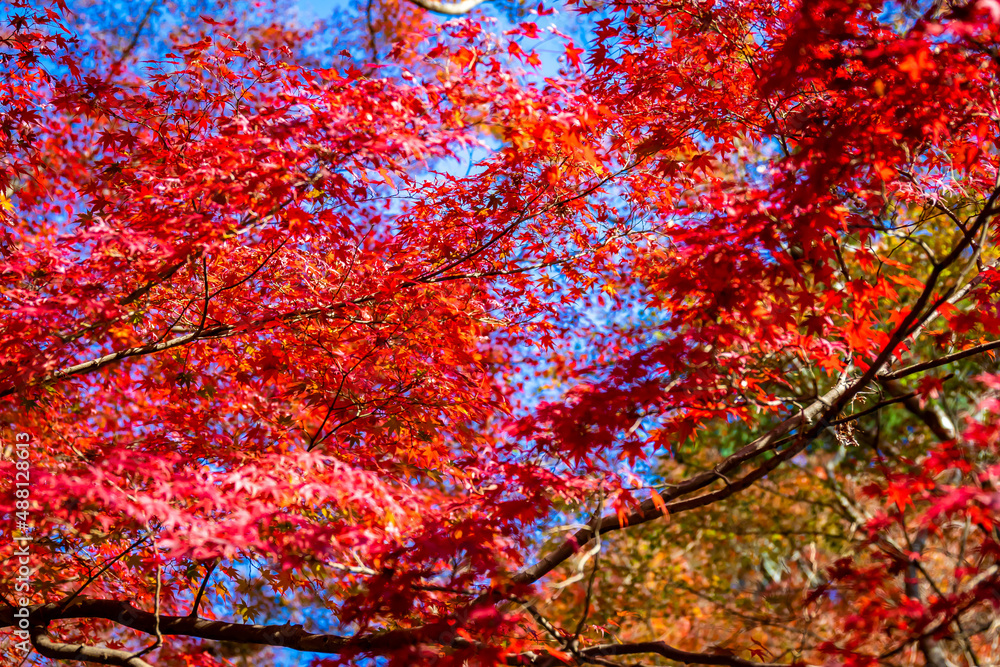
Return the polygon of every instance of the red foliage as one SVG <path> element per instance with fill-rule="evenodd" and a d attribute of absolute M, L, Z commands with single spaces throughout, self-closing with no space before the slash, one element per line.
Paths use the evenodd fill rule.
<path fill-rule="evenodd" d="M 386 62 L 317 66 L 289 33 L 269 27 L 244 40 L 230 22 L 211 19 L 176 36 L 171 54 L 143 65 L 87 45 L 60 5 L 15 0 L 0 38 L 0 216 L 2 220 L 0 378 L 11 493 L 3 496 L 4 535 L 30 535 L 31 585 L 22 590 L 13 572 L 2 580 L 4 625 L 17 630 L 15 610 L 30 593 L 33 645 L 45 657 L 70 658 L 46 633 L 89 646 L 108 642 L 104 662 L 121 665 L 138 646 L 133 631 L 317 650 L 342 663 L 379 655 L 400 664 L 544 664 L 642 652 L 704 664 L 748 664 L 731 651 L 690 653 L 659 642 L 602 646 L 580 629 L 551 629 L 527 600 L 549 572 L 608 533 L 727 501 L 799 455 L 820 451 L 828 430 L 859 418 L 880 387 L 922 420 L 938 441 L 864 457 L 871 514 L 854 518 L 867 536 L 852 558 L 837 560 L 803 609 L 820 608 L 837 635 L 816 640 L 810 653 L 855 666 L 897 659 L 916 645 L 930 664 L 946 641 L 976 643 L 955 628 L 998 603 L 998 586 L 996 374 L 981 377 L 980 403 L 961 430 L 930 414 L 952 378 L 924 375 L 911 393 L 890 384 L 990 350 L 1000 328 L 995 303 L 998 87 L 995 2 L 919 10 L 850 0 L 613 2 L 606 5 L 586 51 L 555 31 L 563 69 L 543 78 L 536 21 L 498 36 L 478 17 L 436 24 L 410 6 L 381 8 L 402 13 Z M 684 448 L 720 423 L 756 434 L 720 454 L 711 468 L 647 490 L 632 466 Z M 958 523 L 975 533 L 944 591 L 919 579 L 927 540 L 951 540 Z M 267 613 L 267 596 L 283 597 L 318 628 L 228 626 L 211 618 L 233 603 L 244 618 Z M 533 563 L 530 550 L 546 521 L 576 511 L 588 522 Z M 227 664 L 193 646 L 157 648 L 160 661 L 189 665 Z M 756 660 L 800 660 L 756 639 L 740 649 Z M 215 576 L 202 615 L 210 627 L 187 619 L 203 577 Z M 27 470 L 30 492 L 15 494 L 15 473 Z M 810 369 L 811 391 L 796 393 L 803 368 Z M 572 9 L 586 18 L 597 6 L 581 1 Z M 13 562 L 19 542 L 3 544 Z"/>

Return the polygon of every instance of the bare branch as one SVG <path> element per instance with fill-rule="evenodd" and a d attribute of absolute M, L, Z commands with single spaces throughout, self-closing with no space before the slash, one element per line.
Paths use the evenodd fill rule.
<path fill-rule="evenodd" d="M 150 667 L 147 663 L 124 652 L 55 643 L 44 637 L 47 625 L 53 620 L 83 618 L 108 620 L 150 635 L 175 636 L 186 636 L 211 640 L 284 647 L 302 651 L 330 654 L 348 652 L 388 652 L 423 643 L 438 643 L 441 637 L 454 637 L 454 625 L 444 621 L 413 629 L 393 630 L 351 637 L 307 632 L 301 625 L 256 625 L 232 623 L 189 616 L 174 616 L 158 615 L 138 609 L 124 601 L 81 597 L 66 606 L 55 603 L 28 607 L 30 616 L 41 643 L 34 642 L 42 655 L 63 659 L 86 660 L 129 667 Z M 0 608 L 0 627 L 15 627 L 14 608 Z"/>
<path fill-rule="evenodd" d="M 160 629 L 160 599 L 162 579 L 162 566 L 158 565 L 156 572 L 156 585 L 154 601 L 154 606 L 155 626 L 154 628 L 156 637 L 154 643 L 148 647 L 134 654 L 132 658 L 138 658 L 145 655 L 161 646 L 163 642 L 163 636 Z"/>
<path fill-rule="evenodd" d="M 901 400 L 908 411 L 923 421 L 938 439 L 943 442 L 953 439 L 956 434 L 955 428 L 946 415 L 936 406 L 930 405 L 922 406 L 916 392 L 907 393 L 898 381 L 887 379 L 879 378 L 879 383 L 897 400 Z"/>
<path fill-rule="evenodd" d="M 438 0 L 409 0 L 415 5 L 431 12 L 449 16 L 456 16 L 466 14 L 487 0 L 464 0 L 454 3 L 446 2 L 442 2 Z"/>
<path fill-rule="evenodd" d="M 723 651 L 716 653 L 696 653 L 675 648 L 661 641 L 628 644 L 610 644 L 597 646 L 579 651 L 582 656 L 593 657 L 631 655 L 645 653 L 657 654 L 671 660 L 693 665 L 716 665 L 730 667 L 778 667 L 779 663 L 768 663 L 745 660 Z"/>
<path fill-rule="evenodd" d="M 97 573 L 93 574 L 75 591 L 65 599 L 57 604 L 61 608 L 66 608 L 75 600 L 76 600 L 85 589 L 98 578 L 106 572 L 117 562 L 131 551 L 151 537 L 152 532 L 148 532 L 141 536 L 116 556 L 104 563 Z"/>
<path fill-rule="evenodd" d="M 154 9 L 159 3 L 155 0 L 153 0 L 148 6 L 144 14 L 136 28 L 130 41 L 121 54 L 118 59 L 119 63 L 129 56 L 137 44 L 144 29 Z"/>
<path fill-rule="evenodd" d="M 838 399 L 847 391 L 848 385 L 842 382 L 806 408 L 788 419 L 728 457 L 713 470 L 707 471 L 666 489 L 661 495 L 664 501 L 669 501 L 699 490 L 735 471 L 744 463 L 767 451 L 771 451 L 781 443 L 783 437 L 792 431 L 817 419 Z M 518 572 L 512 579 L 519 584 L 531 583 L 538 580 L 572 555 L 578 549 L 593 539 L 594 530 L 590 525 L 579 530 L 557 548 L 536 563 Z M 663 510 L 651 499 L 647 499 L 621 523 L 617 514 L 605 516 L 595 527 L 602 533 L 617 531 L 625 527 L 645 523 L 663 516 Z M 682 511 L 698 505 L 688 506 L 690 500 L 682 503 L 666 503 L 668 512 Z M 726 486 L 727 495 L 744 488 L 746 477 Z"/>
<path fill-rule="evenodd" d="M 189 617 L 197 617 L 197 612 L 206 589 L 210 578 L 221 559 L 216 558 L 207 568 L 206 574 L 198 590 L 193 602 L 191 611 L 189 613 Z"/>
<path fill-rule="evenodd" d="M 886 380 L 892 380 L 897 379 L 928 370 L 975 355 L 1000 348 L 1000 341 L 995 341 L 988 343 L 976 346 L 948 355 L 879 375 L 879 377 Z"/>
<path fill-rule="evenodd" d="M 44 657 L 57 660 L 78 660 L 122 667 L 152 667 L 149 663 L 127 652 L 103 647 L 93 647 L 80 644 L 67 644 L 54 641 L 48 637 L 47 630 L 44 626 L 35 625 L 31 627 L 30 633 L 32 644 L 37 652 Z"/>

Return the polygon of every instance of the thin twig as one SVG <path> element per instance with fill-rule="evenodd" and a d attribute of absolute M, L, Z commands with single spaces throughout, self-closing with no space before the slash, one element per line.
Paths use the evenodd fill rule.
<path fill-rule="evenodd" d="M 190 617 L 196 617 L 203 596 L 205 592 L 210 578 L 215 569 L 220 561 L 217 557 L 207 568 L 206 574 L 200 586 L 193 603 L 192 608 L 188 615 Z"/>
<path fill-rule="evenodd" d="M 110 568 L 115 563 L 151 536 L 152 532 L 148 532 L 141 537 L 112 559 L 106 562 L 97 573 L 91 576 L 73 593 L 58 604 L 60 609 L 65 609 L 94 581 Z"/>
<path fill-rule="evenodd" d="M 156 638 L 153 644 L 137 653 L 133 654 L 132 658 L 139 658 L 160 647 L 163 642 L 163 637 L 160 627 L 160 600 L 162 576 L 162 566 L 157 565 L 156 576 L 156 582 L 154 604 L 155 628 L 155 634 Z"/>

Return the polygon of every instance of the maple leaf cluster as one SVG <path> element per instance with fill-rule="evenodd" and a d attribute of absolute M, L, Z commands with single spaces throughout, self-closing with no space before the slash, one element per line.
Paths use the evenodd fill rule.
<path fill-rule="evenodd" d="M 1000 206 L 997 3 L 890 4 L 845 0 L 621 0 L 507 8 L 517 24 L 505 30 L 473 3 L 381 2 L 345 10 L 333 54 L 316 48 L 330 27 L 298 28 L 280 3 L 151 6 L 123 28 L 98 4 L 8 0 L 0 33 L 0 414 L 5 448 L 0 547 L 11 566 L 0 580 L 0 621 L 11 647 L 0 664 L 73 659 L 132 667 L 276 662 L 302 651 L 316 664 L 483 665 L 623 664 L 619 660 L 738 666 L 757 664 L 988 664 L 998 659 L 1000 404 L 997 220 Z M 554 16 L 573 16 L 588 45 L 562 31 Z M 427 10 L 461 16 L 439 22 Z"/>

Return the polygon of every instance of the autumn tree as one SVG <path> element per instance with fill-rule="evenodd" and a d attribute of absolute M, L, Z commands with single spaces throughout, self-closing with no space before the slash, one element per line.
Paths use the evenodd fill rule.
<path fill-rule="evenodd" d="M 101 4 L 7 0 L 0 37 L 0 219 L 0 392 L 5 474 L 0 611 L 8 665 L 63 660 L 135 667 L 281 661 L 303 652 L 317 664 L 443 665 L 702 664 L 988 665 L 1000 660 L 998 530 L 1000 445 L 996 222 L 1000 193 L 997 144 L 1000 5 L 991 0 L 926 4 L 822 0 L 623 0 L 507 8 L 508 27 L 469 5 L 385 4 L 354 8 L 329 54 L 330 34 L 295 26 L 275 6 L 155 5 L 128 25 L 109 22 Z M 560 30 L 554 9 L 592 25 L 591 39 L 578 44 Z M 443 22 L 426 10 L 460 15 Z"/>

